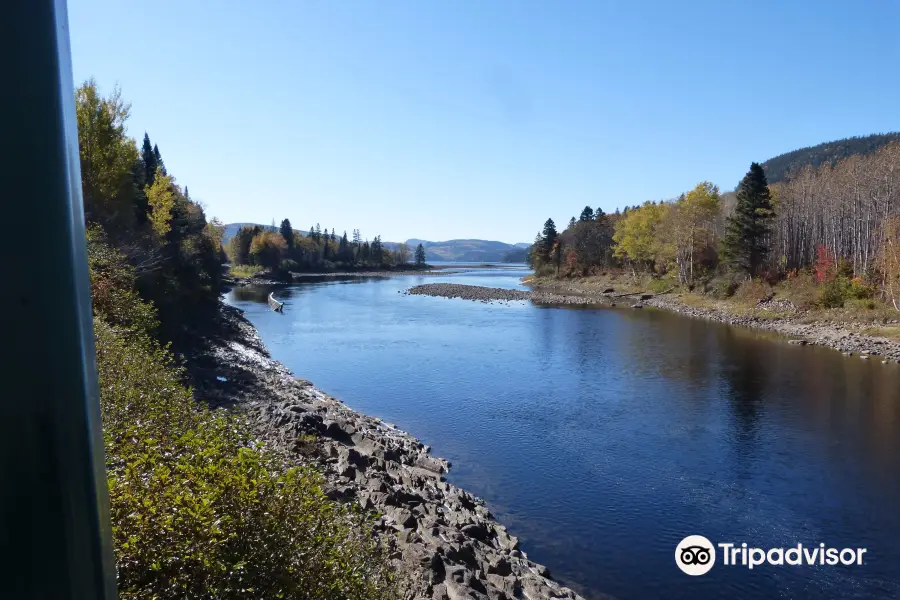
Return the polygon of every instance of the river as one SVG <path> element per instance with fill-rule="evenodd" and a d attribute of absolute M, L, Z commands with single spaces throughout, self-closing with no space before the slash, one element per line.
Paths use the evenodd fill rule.
<path fill-rule="evenodd" d="M 227 300 L 245 311 L 276 359 L 357 410 L 383 418 L 416 436 L 454 464 L 448 479 L 482 498 L 520 540 L 530 558 L 547 566 L 556 578 L 591 599 L 605 593 L 621 599 L 661 597 L 690 600 L 721 598 L 900 598 L 900 366 L 844 357 L 828 349 L 794 346 L 771 336 L 658 311 L 609 308 L 538 308 L 525 303 L 491 304 L 401 294 L 410 286 L 433 281 L 517 288 L 524 269 L 476 269 L 442 276 L 405 276 L 307 283 L 275 289 L 277 298 L 287 301 L 283 315 L 267 309 L 264 289 L 235 289 Z M 868 548 L 863 566 L 715 566 L 705 577 L 689 577 L 675 567 L 675 544 L 692 533 L 712 540 L 765 548 L 803 545 Z"/>

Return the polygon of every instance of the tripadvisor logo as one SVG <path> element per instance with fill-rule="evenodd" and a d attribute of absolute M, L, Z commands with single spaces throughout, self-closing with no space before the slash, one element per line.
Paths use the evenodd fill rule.
<path fill-rule="evenodd" d="M 723 566 L 745 566 L 750 569 L 766 564 L 775 566 L 790 565 L 817 565 L 834 566 L 838 564 L 847 565 L 862 565 L 867 548 L 846 548 L 840 549 L 829 547 L 822 543 L 816 546 L 807 547 L 799 543 L 791 548 L 774 548 L 766 549 L 750 547 L 746 544 L 720 543 L 715 545 L 703 536 L 692 535 L 683 539 L 676 547 L 675 560 L 678 567 L 685 573 L 692 576 L 705 575 L 716 563 L 716 546 L 720 549 Z"/>

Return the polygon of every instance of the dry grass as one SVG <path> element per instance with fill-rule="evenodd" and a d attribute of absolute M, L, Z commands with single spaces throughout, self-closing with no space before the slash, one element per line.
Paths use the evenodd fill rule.
<path fill-rule="evenodd" d="M 862 333 L 866 335 L 891 339 L 900 339 L 900 325 L 890 325 L 886 326 L 865 328 Z"/>

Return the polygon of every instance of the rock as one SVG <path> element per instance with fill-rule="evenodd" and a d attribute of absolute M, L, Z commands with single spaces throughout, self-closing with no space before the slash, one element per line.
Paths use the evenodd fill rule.
<path fill-rule="evenodd" d="M 486 527 L 480 523 L 467 525 L 461 528 L 461 532 L 468 537 L 481 541 L 485 541 L 488 537 L 488 532 Z"/>
<path fill-rule="evenodd" d="M 611 287 L 604 289 L 602 293 L 606 294 L 615 292 L 615 289 Z"/>
<path fill-rule="evenodd" d="M 634 309 L 642 309 L 643 307 L 643 305 L 639 303 L 637 304 L 635 304 L 631 307 Z"/>

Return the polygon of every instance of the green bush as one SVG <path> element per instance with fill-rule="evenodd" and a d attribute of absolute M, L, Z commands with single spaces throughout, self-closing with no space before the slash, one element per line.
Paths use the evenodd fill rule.
<path fill-rule="evenodd" d="M 290 259 L 283 259 L 280 264 L 279 269 L 284 272 L 298 271 L 299 267 L 298 263 L 294 260 Z"/>
<path fill-rule="evenodd" d="M 732 297 L 735 293 L 739 286 L 739 282 L 730 276 L 714 278 L 705 285 L 705 293 L 719 299 L 724 299 Z"/>
<path fill-rule="evenodd" d="M 820 305 L 824 308 L 840 308 L 844 306 L 844 303 L 849 296 L 849 282 L 845 277 L 839 276 L 823 284 L 821 289 L 819 301 Z"/>
<path fill-rule="evenodd" d="M 249 433 L 249 426 L 230 414 L 197 406 L 167 352 L 143 334 L 125 333 L 97 318 L 95 328 L 111 512 L 120 597 L 125 598 L 217 598 L 377 599 L 393 597 L 394 585 L 373 539 L 371 526 L 358 514 L 325 497 L 321 489 L 322 478 L 310 468 L 287 468 L 277 456 L 256 445 Z"/>
<path fill-rule="evenodd" d="M 237 416 L 195 404 L 191 391 L 181 383 L 184 375 L 171 356 L 151 335 L 156 312 L 133 293 L 130 270 L 120 262 L 121 256 L 95 238 L 89 246 L 92 285 L 95 293 L 95 337 L 111 517 L 120 598 L 164 600 L 186 598 L 230 599 L 275 598 L 310 600 L 378 600 L 398 597 L 399 582 L 391 575 L 370 523 L 360 513 L 327 498 L 322 491 L 323 477 L 309 467 L 291 468 L 280 454 L 268 450 L 253 439 L 251 425 Z"/>

